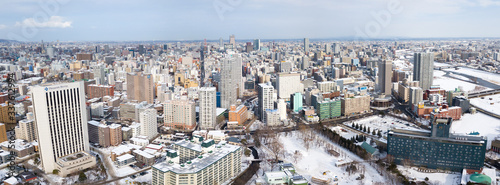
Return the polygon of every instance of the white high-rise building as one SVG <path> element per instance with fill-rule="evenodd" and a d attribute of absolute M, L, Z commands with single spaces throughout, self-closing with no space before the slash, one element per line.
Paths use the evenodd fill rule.
<path fill-rule="evenodd" d="M 304 52 L 309 52 L 309 38 L 304 38 Z"/>
<path fill-rule="evenodd" d="M 287 118 L 286 109 L 286 104 L 284 100 L 285 99 L 278 99 L 277 103 L 277 107 L 279 115 L 279 119 L 281 120 L 285 120 Z"/>
<path fill-rule="evenodd" d="M 140 135 L 148 137 L 148 139 L 151 139 L 158 135 L 157 128 L 157 111 L 154 109 L 146 109 L 140 113 L 140 125 L 141 123 Z"/>
<path fill-rule="evenodd" d="M 82 80 L 78 82 L 70 83 L 55 84 L 33 87 L 32 89 L 33 109 L 37 128 L 40 157 L 42 161 L 43 170 L 47 173 L 52 173 L 54 169 L 59 171 L 59 175 L 63 176 L 95 166 L 96 162 L 95 157 L 89 154 L 89 143 L 87 123 L 87 116 L 85 100 L 84 84 Z"/>
<path fill-rule="evenodd" d="M 199 93 L 199 124 L 202 130 L 203 129 L 213 129 L 215 128 L 216 120 L 216 88 L 214 87 L 201 87 Z"/>
<path fill-rule="evenodd" d="M 277 91 L 278 97 L 283 99 L 287 102 L 290 98 L 290 95 L 295 93 L 297 92 L 304 93 L 304 86 L 301 82 L 301 77 L 300 73 L 297 73 L 292 72 L 288 73 L 280 73 L 277 75 L 276 84 Z"/>
<path fill-rule="evenodd" d="M 266 120 L 266 112 L 265 112 L 267 109 L 274 110 L 274 105 L 275 97 L 274 88 L 273 86 L 269 84 L 262 83 L 258 85 L 258 102 L 259 100 L 258 107 L 258 112 L 261 119 L 261 121 L 265 122 Z"/>
<path fill-rule="evenodd" d="M 243 94 L 242 69 L 242 60 L 241 56 L 234 54 L 230 54 L 225 58 L 221 60 L 221 80 L 220 84 L 221 100 L 221 107 L 226 108 L 230 108 L 231 105 L 236 103 L 237 98 Z"/>

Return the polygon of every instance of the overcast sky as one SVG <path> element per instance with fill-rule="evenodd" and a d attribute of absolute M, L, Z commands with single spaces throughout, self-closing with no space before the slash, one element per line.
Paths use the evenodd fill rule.
<path fill-rule="evenodd" d="M 26 41 L 131 41 L 154 40 L 200 40 L 206 38 L 210 40 L 222 38 L 226 41 L 231 34 L 235 34 L 236 39 L 277 39 L 316 38 L 360 37 L 379 38 L 404 37 L 420 38 L 425 37 L 500 37 L 500 0 L 360 0 L 151 0 L 147 1 L 109 0 L 1 0 L 0 5 L 0 39 L 12 39 Z"/>

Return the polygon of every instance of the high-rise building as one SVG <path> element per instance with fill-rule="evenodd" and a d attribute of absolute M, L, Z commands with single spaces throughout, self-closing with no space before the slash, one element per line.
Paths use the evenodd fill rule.
<path fill-rule="evenodd" d="M 20 125 L 16 126 L 15 131 L 16 139 L 21 139 L 25 140 L 29 142 L 36 140 L 37 140 L 37 130 L 36 125 L 34 120 L 29 119 L 19 120 L 19 124 Z M 0 140 L 1 142 L 1 138 Z"/>
<path fill-rule="evenodd" d="M 196 115 L 195 104 L 193 101 L 185 100 L 173 100 L 165 102 L 164 107 L 164 120 L 165 126 L 169 127 L 173 129 L 191 130 L 195 128 L 196 124 Z"/>
<path fill-rule="evenodd" d="M 370 96 L 355 96 L 357 97 L 347 98 L 342 98 L 341 101 L 341 107 L 342 115 L 349 116 L 347 115 L 352 115 L 357 113 L 366 112 L 370 110 Z"/>
<path fill-rule="evenodd" d="M 269 109 L 274 111 L 274 105 L 275 97 L 274 88 L 273 86 L 269 84 L 262 83 L 258 85 L 258 102 L 259 100 L 258 107 L 258 113 L 261 120 L 261 121 L 265 122 L 266 118 L 266 114 L 265 111 Z"/>
<path fill-rule="evenodd" d="M 158 135 L 157 128 L 158 128 L 157 119 L 157 113 L 156 109 L 146 109 L 140 113 L 140 120 L 141 128 L 140 135 L 145 136 L 149 139 L 151 139 Z"/>
<path fill-rule="evenodd" d="M 423 102 L 423 92 L 422 88 L 416 87 L 410 87 L 409 103 L 410 105 L 414 105 L 420 103 L 422 100 Z"/>
<path fill-rule="evenodd" d="M 391 81 L 392 77 L 392 61 L 388 60 L 380 60 L 379 63 L 378 67 L 379 71 L 379 75 L 378 80 L 379 80 L 378 84 L 380 92 L 386 95 L 390 96 L 392 93 L 392 85 Z"/>
<path fill-rule="evenodd" d="M 340 53 L 340 44 L 336 43 L 333 43 L 333 53 L 336 54 Z"/>
<path fill-rule="evenodd" d="M 236 49 L 235 35 L 231 35 L 229 41 L 230 44 L 233 45 L 233 49 Z"/>
<path fill-rule="evenodd" d="M 303 98 L 302 93 L 297 92 L 293 94 L 291 94 L 290 100 L 290 104 L 291 108 L 294 112 L 298 112 L 302 110 L 303 108 Z"/>
<path fill-rule="evenodd" d="M 219 47 L 222 48 L 224 47 L 224 44 L 222 36 L 219 40 Z"/>
<path fill-rule="evenodd" d="M 288 73 L 280 73 L 277 75 L 276 84 L 277 89 L 278 97 L 286 100 L 287 102 L 290 98 L 290 95 L 297 92 L 302 93 L 304 92 L 304 86 L 301 82 L 300 78 L 301 74 L 299 73 L 290 72 Z"/>
<path fill-rule="evenodd" d="M 433 84 L 434 59 L 434 54 L 432 53 L 415 53 L 414 56 L 414 61 L 413 80 L 415 81 L 419 81 L 420 87 L 424 90 L 428 90 Z"/>
<path fill-rule="evenodd" d="M 119 146 L 122 141 L 123 134 L 122 131 L 122 126 L 118 124 L 111 124 L 110 126 L 109 124 L 109 129 L 110 145 L 113 146 Z"/>
<path fill-rule="evenodd" d="M 219 90 L 221 93 L 221 106 L 224 108 L 230 108 L 231 105 L 236 103 L 237 98 L 243 94 L 242 69 L 242 59 L 240 55 L 231 54 L 230 56 L 226 56 L 225 58 L 221 60 L 221 81 L 219 86 Z"/>
<path fill-rule="evenodd" d="M 254 50 L 259 51 L 261 46 L 260 41 L 260 39 L 254 39 L 254 43 L 253 44 Z"/>
<path fill-rule="evenodd" d="M 95 157 L 89 154 L 89 141 L 87 127 L 87 115 L 85 101 L 84 84 L 81 80 L 80 82 L 57 84 L 33 87 L 32 89 L 33 109 L 37 128 L 40 157 L 42 161 L 43 169 L 46 173 L 52 173 L 54 169 L 59 171 L 59 175 L 64 176 L 68 174 L 80 171 L 95 165 L 96 161 Z"/>
<path fill-rule="evenodd" d="M 94 76 L 95 81 L 96 79 L 96 84 L 102 85 L 106 85 L 107 83 L 106 84 L 106 80 L 105 76 L 106 77 L 104 69 L 104 66 L 100 65 L 96 66 L 93 70 Z"/>
<path fill-rule="evenodd" d="M 201 129 L 214 129 L 216 125 L 216 88 L 214 87 L 202 87 L 199 91 L 199 125 Z"/>
<path fill-rule="evenodd" d="M 151 74 L 144 74 L 128 73 L 126 79 L 127 77 L 127 99 L 132 100 L 136 100 L 140 102 L 145 101 L 149 103 L 154 103 L 155 90 L 153 78 Z"/>
<path fill-rule="evenodd" d="M 13 110 L 15 109 L 13 104 L 11 104 L 7 102 L 0 104 L 0 123 L 12 124 L 17 122 L 16 121 L 16 120 L 12 113 L 14 112 Z"/>
<path fill-rule="evenodd" d="M 307 52 L 305 53 L 309 52 L 309 38 L 304 38 L 304 52 Z"/>
<path fill-rule="evenodd" d="M 287 110 L 286 105 L 286 103 L 283 98 L 282 100 L 281 98 L 277 100 L 277 108 L 279 116 L 279 120 L 285 120 L 287 117 L 286 108 Z"/>

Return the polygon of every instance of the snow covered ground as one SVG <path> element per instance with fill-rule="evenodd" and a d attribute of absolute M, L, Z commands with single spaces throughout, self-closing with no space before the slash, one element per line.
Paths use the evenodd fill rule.
<path fill-rule="evenodd" d="M 500 114 L 500 94 L 496 94 L 496 95 L 487 96 L 480 98 L 474 98 L 470 99 L 470 103 L 487 111 L 489 111 L 493 113 Z M 491 101 L 490 99 L 491 97 Z"/>
<path fill-rule="evenodd" d="M 358 134 L 342 128 L 343 127 L 337 126 L 329 128 L 331 129 L 331 130 L 336 132 L 337 133 L 341 136 L 347 139 L 349 139 L 356 136 L 357 134 L 358 136 Z"/>
<path fill-rule="evenodd" d="M 465 133 L 467 134 L 473 132 L 479 132 L 479 134 L 483 136 L 487 136 L 488 142 L 487 149 L 491 148 L 491 142 L 496 137 L 500 136 L 500 120 L 479 112 L 475 114 L 466 114 L 462 116 L 461 120 L 453 121 L 451 129 L 453 133 Z"/>
<path fill-rule="evenodd" d="M 400 170 L 403 175 L 407 176 L 410 180 L 419 181 L 425 181 L 425 177 L 429 178 L 429 182 L 432 184 L 437 185 L 453 185 L 460 184 L 461 177 L 461 173 L 456 172 L 450 173 L 426 173 L 417 171 L 415 167 L 407 167 L 398 165 L 398 170 Z"/>
<path fill-rule="evenodd" d="M 386 180 L 371 165 L 364 163 L 360 163 L 360 168 L 364 168 L 365 174 L 364 172 L 365 177 L 361 182 L 355 178 L 359 177 L 359 171 L 350 175 L 346 172 L 345 167 L 336 167 L 335 163 L 342 160 L 353 161 L 363 161 L 359 157 L 345 149 L 340 147 L 327 139 L 312 132 L 314 138 L 312 146 L 307 149 L 301 135 L 305 133 L 298 131 L 294 131 L 287 133 L 282 133 L 278 134 L 279 141 L 283 144 L 283 148 L 285 152 L 284 162 L 288 162 L 294 164 L 297 173 L 305 177 L 310 183 L 312 177 L 320 178 L 324 179 L 333 178 L 337 175 L 339 185 L 358 184 L 372 184 L 376 182 L 384 183 Z M 341 155 L 337 157 L 330 155 L 325 149 L 324 145 L 327 143 L 333 145 L 336 149 L 340 151 Z M 261 149 L 260 152 L 268 153 L 264 156 L 272 157 L 271 151 L 267 149 Z M 302 157 L 300 157 L 295 163 L 294 152 L 300 152 Z M 267 162 L 261 163 L 265 168 Z M 327 172 L 327 175 L 323 175 L 323 172 Z M 322 145 L 317 147 L 316 144 Z M 259 175 L 263 173 L 261 171 Z"/>
<path fill-rule="evenodd" d="M 460 73 L 477 77 L 495 84 L 500 85 L 500 74 L 497 74 L 484 71 L 480 70 L 463 67 L 460 67 L 459 70 L 451 69 L 443 69 L 447 71 L 452 71 L 458 73 Z"/>
<path fill-rule="evenodd" d="M 371 131 L 374 129 L 380 130 L 384 136 L 386 132 L 391 129 L 407 129 L 420 130 L 422 129 L 412 123 L 393 117 L 389 116 L 381 117 L 377 115 L 373 116 L 372 116 L 352 121 L 348 122 L 344 122 L 344 124 L 348 126 L 352 126 L 352 123 L 355 123 L 369 127 L 370 127 Z"/>
<path fill-rule="evenodd" d="M 443 75 L 447 74 L 444 71 L 434 70 L 434 74 L 433 85 L 438 85 L 442 88 L 440 89 L 450 90 L 454 90 L 455 88 L 462 87 L 463 90 L 469 92 L 473 92 L 489 90 L 491 89 L 472 83 L 468 82 L 464 82 L 464 81 L 452 78 L 446 77 Z M 462 76 L 456 75 L 453 75 L 453 76 L 464 80 L 471 81 L 467 78 Z"/>

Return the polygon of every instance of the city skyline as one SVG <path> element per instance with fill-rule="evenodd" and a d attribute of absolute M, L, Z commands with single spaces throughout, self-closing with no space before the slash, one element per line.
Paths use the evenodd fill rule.
<path fill-rule="evenodd" d="M 82 2 L 64 1 L 42 2 L 25 0 L 16 2 L 8 2 L 13 6 L 2 6 L 0 22 L 0 39 L 10 39 L 22 41 L 37 41 L 41 40 L 52 41 L 129 41 L 152 40 L 200 40 L 204 38 L 215 40 L 221 37 L 226 41 L 228 35 L 236 34 L 236 40 L 258 38 L 262 39 L 339 38 L 379 39 L 384 38 L 403 38 L 500 37 L 497 25 L 490 23 L 500 21 L 496 11 L 500 2 L 491 0 L 463 1 L 444 0 L 435 2 L 425 1 L 414 2 L 398 1 L 349 2 L 316 0 L 311 2 L 274 0 L 270 1 L 253 0 L 249 1 L 230 1 L 220 0 L 190 3 L 172 1 L 153 3 L 146 3 L 126 1 L 90 1 Z M 269 7 L 283 7 L 278 9 Z"/>

